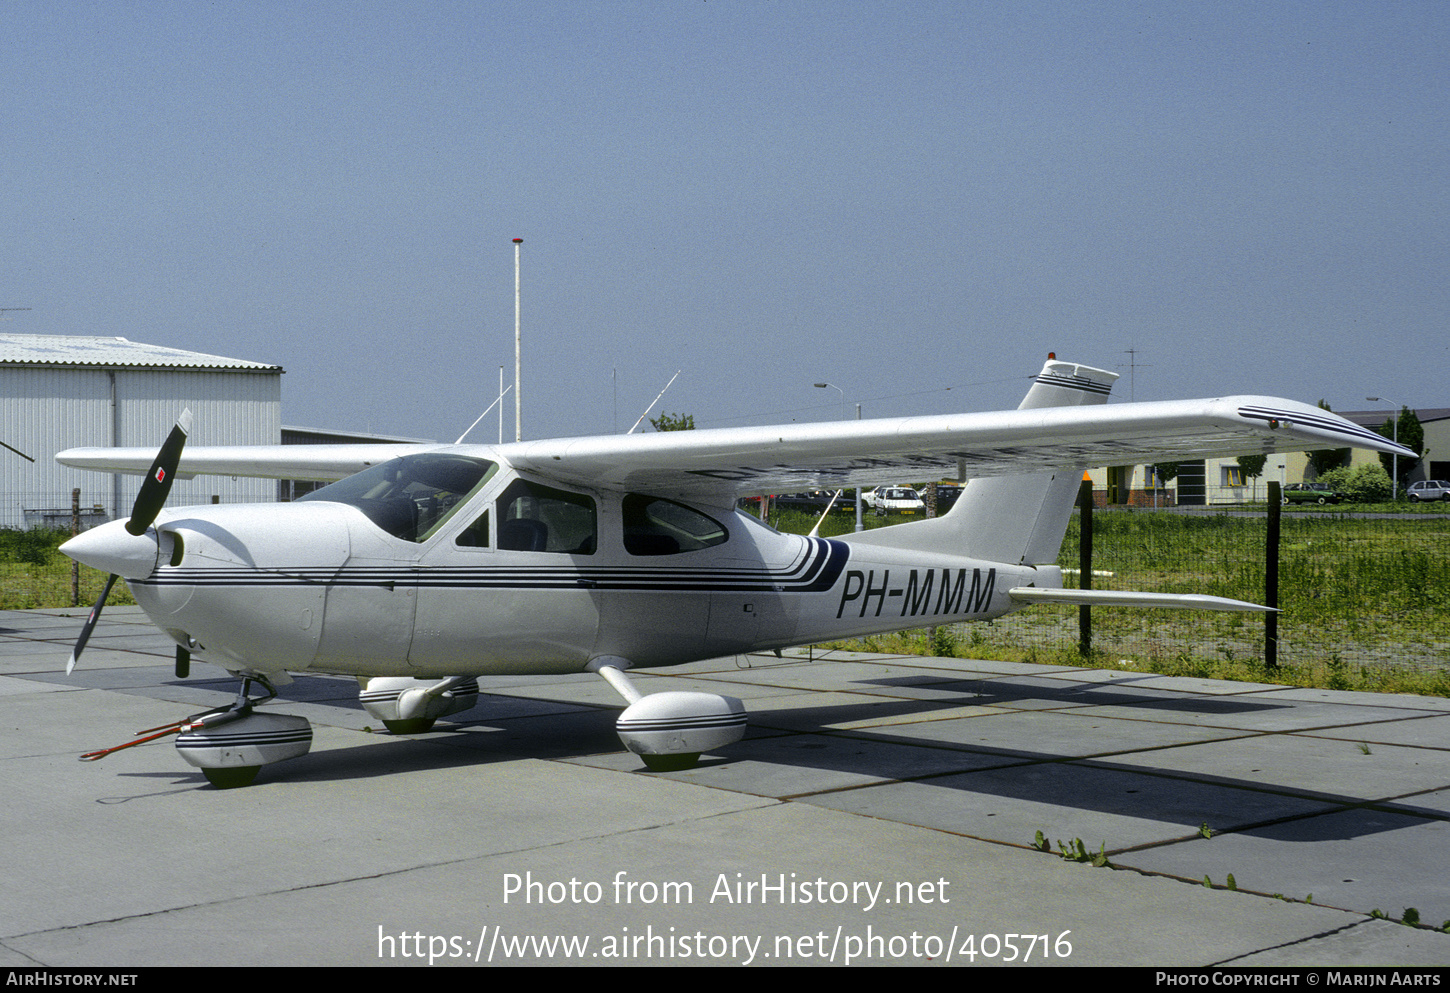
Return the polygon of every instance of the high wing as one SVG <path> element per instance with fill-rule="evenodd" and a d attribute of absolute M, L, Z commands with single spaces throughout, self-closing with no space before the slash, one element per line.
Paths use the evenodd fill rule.
<path fill-rule="evenodd" d="M 1407 451 L 1381 436 L 1332 413 L 1295 401 L 1259 396 L 1238 396 L 1214 399 L 1039 409 L 769 427 L 660 433 L 641 436 L 605 436 L 518 443 L 496 450 L 517 468 L 573 483 L 681 496 L 746 495 L 888 483 L 905 479 L 996 476 L 1294 450 L 1353 446 L 1386 452 Z"/>
<path fill-rule="evenodd" d="M 194 446 L 185 450 L 176 474 L 181 478 L 208 475 L 322 481 L 336 481 L 374 465 L 402 456 L 442 448 L 437 444 L 333 444 L 327 445 L 221 446 Z M 139 448 L 109 448 L 91 447 L 64 450 L 55 457 L 59 463 L 76 468 L 126 474 L 142 474 L 148 471 L 156 451 Z"/>
<path fill-rule="evenodd" d="M 1296 401 L 1260 396 L 1234 396 L 1212 399 L 1053 408 L 824 423 L 554 439 L 493 446 L 359 445 L 204 447 L 187 449 L 177 470 L 183 476 L 206 474 L 316 480 L 335 480 L 388 459 L 424 451 L 456 451 L 507 461 L 515 468 L 566 483 L 728 503 L 738 496 L 887 483 L 904 479 L 995 476 L 1320 448 L 1356 447 L 1411 456 L 1412 452 L 1335 414 Z M 69 466 L 113 472 L 145 472 L 155 455 L 153 450 L 91 448 L 62 451 L 56 459 Z"/>

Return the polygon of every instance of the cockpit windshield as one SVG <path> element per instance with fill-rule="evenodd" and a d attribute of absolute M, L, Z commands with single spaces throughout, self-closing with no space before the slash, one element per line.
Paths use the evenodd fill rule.
<path fill-rule="evenodd" d="M 298 501 L 313 500 L 342 503 L 358 508 L 376 525 L 391 535 L 408 541 L 421 542 L 429 538 L 457 507 L 461 505 L 493 475 L 498 465 L 487 460 L 445 453 L 426 453 L 401 457 L 365 470 L 300 497 Z"/>

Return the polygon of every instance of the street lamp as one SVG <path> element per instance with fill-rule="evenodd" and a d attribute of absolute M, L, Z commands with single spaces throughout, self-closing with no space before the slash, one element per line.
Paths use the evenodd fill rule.
<path fill-rule="evenodd" d="M 861 491 L 858 484 L 855 488 L 855 531 L 860 533 L 863 529 Z M 846 420 L 846 402 L 844 392 L 841 388 L 827 382 L 814 383 L 814 388 L 828 388 L 835 389 L 841 394 L 842 414 L 842 421 Z M 860 405 L 857 404 L 857 419 L 860 420 Z"/>
<path fill-rule="evenodd" d="M 1398 445 L 1397 432 L 1399 416 L 1397 406 L 1387 399 L 1375 396 L 1365 398 L 1372 402 L 1383 402 L 1392 404 L 1391 416 L 1392 426 L 1392 440 Z M 1392 455 L 1392 500 L 1397 501 L 1398 495 L 1398 478 L 1397 467 L 1398 457 L 1397 452 Z"/>
<path fill-rule="evenodd" d="M 814 384 L 814 388 L 827 388 L 836 389 L 841 395 L 842 418 L 843 422 L 846 418 L 846 404 L 844 392 L 841 388 L 832 384 L 824 382 Z"/>

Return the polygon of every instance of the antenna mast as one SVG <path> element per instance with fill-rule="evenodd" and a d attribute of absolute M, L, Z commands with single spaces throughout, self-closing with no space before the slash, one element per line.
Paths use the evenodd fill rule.
<path fill-rule="evenodd" d="M 1136 355 L 1139 350 L 1132 348 L 1123 351 L 1130 356 L 1130 402 L 1135 401 L 1135 388 L 1136 368 L 1143 367 L 1148 369 L 1152 365 L 1145 365 L 1136 363 Z"/>
<path fill-rule="evenodd" d="M 522 238 L 514 238 L 513 242 L 515 247 L 515 382 L 514 386 L 515 398 L 515 441 L 522 441 L 521 420 L 521 324 L 520 267 Z"/>

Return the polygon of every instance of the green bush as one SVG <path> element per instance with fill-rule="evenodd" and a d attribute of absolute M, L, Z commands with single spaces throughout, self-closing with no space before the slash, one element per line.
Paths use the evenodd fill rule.
<path fill-rule="evenodd" d="M 59 544 L 69 537 L 68 533 L 41 528 L 26 530 L 3 528 L 0 532 L 0 561 L 46 565 Z"/>
<path fill-rule="evenodd" d="M 1355 468 L 1343 467 L 1324 473 L 1319 480 L 1345 496 L 1348 501 L 1358 503 L 1371 503 L 1390 500 L 1392 492 L 1389 476 L 1382 466 L 1375 464 L 1363 464 Z"/>

